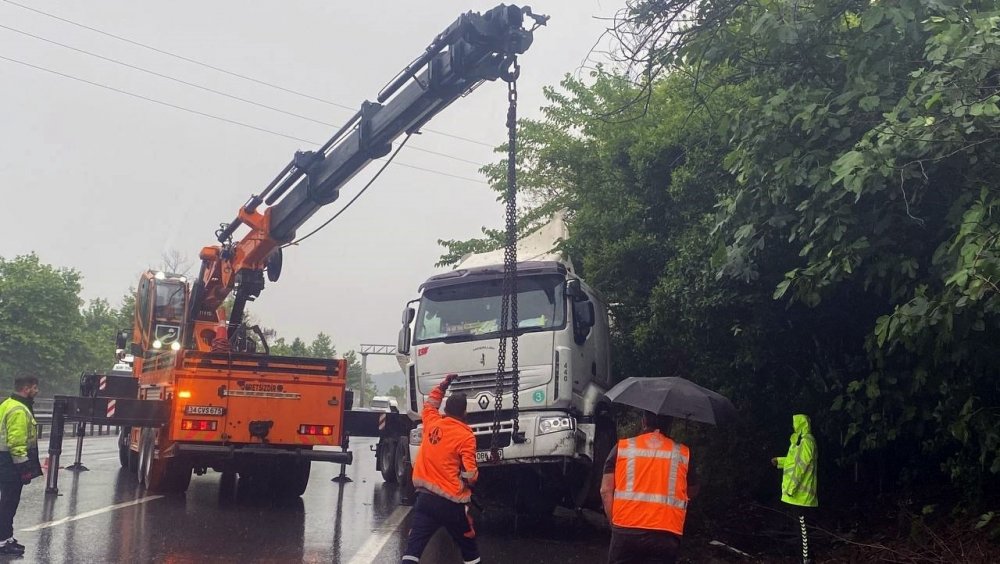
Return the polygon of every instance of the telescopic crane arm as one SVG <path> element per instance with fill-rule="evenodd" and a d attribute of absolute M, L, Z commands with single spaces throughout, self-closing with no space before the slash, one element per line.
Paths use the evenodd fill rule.
<path fill-rule="evenodd" d="M 379 94 L 376 102 L 365 101 L 358 112 L 328 141 L 318 151 L 297 151 L 292 160 L 259 195 L 253 195 L 240 209 L 236 218 L 217 232 L 218 245 L 206 247 L 201 251 L 202 269 L 192 291 L 189 327 L 197 321 L 214 322 L 219 308 L 231 292 L 236 291 L 229 327 L 241 324 L 246 302 L 255 299 L 264 288 L 264 270 L 272 282 L 277 280 L 281 266 L 281 246 L 294 240 L 297 229 L 322 207 L 335 201 L 342 186 L 372 161 L 388 154 L 395 139 L 404 133 L 414 133 L 439 112 L 483 82 L 500 78 L 509 81 L 517 77 L 516 57 L 527 50 L 533 41 L 533 30 L 546 22 L 549 17 L 532 14 L 530 8 L 502 4 L 482 14 L 471 12 L 462 15 L 432 41 L 423 54 L 398 74 Z M 240 241 L 233 242 L 233 235 L 241 225 L 251 229 Z M 533 28 L 524 29 L 525 16 L 534 20 Z"/>

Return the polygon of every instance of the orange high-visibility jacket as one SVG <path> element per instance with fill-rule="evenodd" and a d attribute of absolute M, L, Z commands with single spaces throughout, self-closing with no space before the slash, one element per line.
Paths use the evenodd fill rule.
<path fill-rule="evenodd" d="M 658 431 L 619 441 L 615 470 L 615 486 L 612 509 L 612 523 L 619 527 L 668 531 L 682 536 L 688 500 L 687 479 L 690 454 L 688 447 L 665 436 Z"/>
<path fill-rule="evenodd" d="M 444 394 L 443 390 L 436 386 L 431 392 L 423 406 L 422 415 L 423 431 L 421 444 L 413 468 L 413 483 L 415 487 L 425 489 L 437 495 L 458 503 L 468 503 L 472 497 L 468 485 L 473 485 L 478 478 L 478 470 L 475 458 L 475 439 L 471 428 L 463 422 L 451 417 L 442 416 L 439 410 Z"/>

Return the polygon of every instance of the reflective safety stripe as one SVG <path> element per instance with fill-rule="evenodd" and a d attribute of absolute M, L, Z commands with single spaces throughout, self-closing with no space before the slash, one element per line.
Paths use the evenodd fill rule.
<path fill-rule="evenodd" d="M 798 491 L 809 476 L 812 465 L 802 461 L 802 448 L 796 449 L 796 451 L 793 465 L 785 469 L 784 472 L 792 483 L 793 488 L 792 491 L 786 491 L 786 494 L 791 495 Z M 815 483 L 812 483 L 807 489 L 807 493 L 815 496 L 816 490 Z"/>
<path fill-rule="evenodd" d="M 469 561 L 464 561 L 464 564 L 478 564 L 481 562 L 481 558 L 476 558 L 476 559 Z"/>
<path fill-rule="evenodd" d="M 471 494 L 467 493 L 458 496 L 452 495 L 446 492 L 439 486 L 429 481 L 414 477 L 413 480 L 413 484 L 415 487 L 422 488 L 434 494 L 454 502 L 461 503 L 468 503 L 471 498 Z"/>
<path fill-rule="evenodd" d="M 477 476 L 478 472 L 469 472 L 463 471 L 461 472 L 460 473 L 460 477 L 468 480 L 472 480 L 473 479 Z"/>
<path fill-rule="evenodd" d="M 666 504 L 677 508 L 686 509 L 688 502 L 675 497 L 677 476 L 681 463 L 688 464 L 689 456 L 684 456 L 680 443 L 674 442 L 672 450 L 642 449 L 638 448 L 635 437 L 627 439 L 626 448 L 619 450 L 619 457 L 626 459 L 626 485 L 624 490 L 615 490 L 614 498 L 627 500 Z M 670 469 L 667 489 L 668 495 L 647 494 L 635 492 L 635 467 L 637 458 L 649 458 L 670 460 Z"/>
<path fill-rule="evenodd" d="M 419 557 L 408 555 L 402 557 L 402 560 L 405 561 L 419 562 Z"/>
<path fill-rule="evenodd" d="M 687 502 L 672 496 L 654 494 L 623 491 L 615 491 L 614 495 L 614 499 L 618 499 L 663 504 L 682 509 L 686 509 Z"/>

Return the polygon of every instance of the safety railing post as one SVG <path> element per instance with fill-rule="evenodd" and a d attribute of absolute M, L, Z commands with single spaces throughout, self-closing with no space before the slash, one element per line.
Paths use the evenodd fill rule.
<path fill-rule="evenodd" d="M 48 452 L 49 458 L 46 479 L 46 494 L 58 494 L 58 475 L 61 450 L 64 432 L 66 404 L 65 401 L 56 401 L 53 406 L 53 415 Z"/>

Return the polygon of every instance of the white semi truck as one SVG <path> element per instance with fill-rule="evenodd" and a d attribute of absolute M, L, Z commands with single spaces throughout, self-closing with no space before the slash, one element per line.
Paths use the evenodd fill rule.
<path fill-rule="evenodd" d="M 426 395 L 450 372 L 458 375 L 449 388 L 449 393 L 463 392 L 468 396 L 467 421 L 476 436 L 481 477 L 475 491 L 481 496 L 509 501 L 526 512 L 547 513 L 560 503 L 569 507 L 599 507 L 599 484 L 603 463 L 616 438 L 604 393 L 612 385 L 608 310 L 602 298 L 573 272 L 572 265 L 552 249 L 567 232 L 560 216 L 518 244 L 518 411 L 514 412 L 512 361 L 508 342 L 498 434 L 499 462 L 491 459 L 496 402 L 499 331 L 503 275 L 503 251 L 468 256 L 453 271 L 431 277 L 419 287 L 420 296 L 408 303 L 403 313 L 398 349 L 407 394 L 403 414 L 414 423 L 408 437 L 383 437 L 377 450 L 379 467 L 387 479 L 408 485 L 410 465 L 421 443 L 419 416 Z"/>

